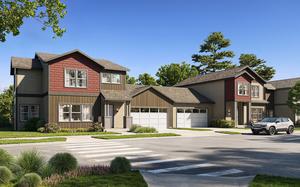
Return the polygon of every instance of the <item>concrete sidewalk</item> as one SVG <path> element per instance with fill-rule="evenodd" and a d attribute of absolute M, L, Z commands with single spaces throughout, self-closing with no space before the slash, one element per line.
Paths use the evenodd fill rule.
<path fill-rule="evenodd" d="M 147 172 L 141 172 L 143 176 L 149 187 L 248 187 L 251 181 L 253 180 L 254 176 L 240 177 L 207 177 L 191 175 L 173 174 L 154 174 Z"/>

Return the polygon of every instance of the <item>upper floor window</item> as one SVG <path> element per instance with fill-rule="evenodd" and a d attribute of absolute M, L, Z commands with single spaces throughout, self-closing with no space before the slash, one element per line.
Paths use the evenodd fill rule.
<path fill-rule="evenodd" d="M 65 87 L 71 87 L 82 88 L 86 88 L 87 84 L 87 72 L 85 70 L 67 69 L 65 71 Z"/>
<path fill-rule="evenodd" d="M 248 96 L 249 89 L 248 86 L 249 86 L 248 83 L 238 83 L 238 95 L 244 96 Z"/>
<path fill-rule="evenodd" d="M 101 73 L 101 82 L 103 83 L 107 83 L 120 84 L 121 82 L 121 76 L 120 74 L 110 73 Z"/>
<path fill-rule="evenodd" d="M 259 86 L 257 85 L 252 85 L 251 88 L 251 93 L 252 97 L 257 98 L 259 97 Z"/>
<path fill-rule="evenodd" d="M 39 105 L 21 105 L 20 108 L 20 121 L 26 121 L 32 118 L 39 118 Z"/>

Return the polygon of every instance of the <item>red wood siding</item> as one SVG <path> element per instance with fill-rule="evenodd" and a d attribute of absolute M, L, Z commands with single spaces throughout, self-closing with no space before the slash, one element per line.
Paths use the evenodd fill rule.
<path fill-rule="evenodd" d="M 229 79 L 225 80 L 225 97 L 226 101 L 234 101 L 235 97 L 234 80 L 232 77 L 231 79 Z"/>
<path fill-rule="evenodd" d="M 61 58 L 60 58 L 49 64 L 49 70 L 50 74 L 49 83 L 49 91 L 52 92 L 72 92 L 81 93 L 79 92 L 86 93 L 99 93 L 100 91 L 100 71 L 101 67 L 94 62 L 87 58 L 77 53 L 74 53 Z M 64 86 L 64 71 L 66 68 L 70 68 L 87 70 L 87 87 L 85 88 L 69 88 Z"/>
<path fill-rule="evenodd" d="M 246 74 L 244 74 L 236 78 L 235 79 L 235 99 L 236 101 L 249 102 L 251 101 L 251 78 Z M 239 82 L 246 83 L 250 84 L 249 85 L 248 90 L 248 96 L 244 96 L 238 95 L 238 84 Z"/>

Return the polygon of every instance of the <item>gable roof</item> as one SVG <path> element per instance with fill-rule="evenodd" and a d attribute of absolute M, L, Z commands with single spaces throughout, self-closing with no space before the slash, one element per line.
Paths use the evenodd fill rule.
<path fill-rule="evenodd" d="M 269 81 L 268 83 L 272 85 L 277 89 L 289 88 L 293 87 L 296 83 L 296 82 L 300 81 L 300 77 L 296 77 L 298 78 L 285 79 L 281 80 Z"/>
<path fill-rule="evenodd" d="M 54 60 L 65 56 L 70 54 L 77 53 L 78 53 L 84 56 L 94 62 L 101 66 L 105 69 L 107 70 L 124 71 L 129 71 L 129 69 L 120 65 L 114 63 L 108 60 L 102 59 L 95 59 L 89 56 L 83 52 L 77 49 L 61 54 L 53 54 L 41 52 L 36 52 L 36 56 L 41 60 L 44 62 L 49 63 Z"/>
<path fill-rule="evenodd" d="M 183 86 L 201 83 L 219 80 L 223 80 L 224 79 L 237 77 L 245 73 L 249 75 L 250 77 L 254 79 L 254 77 L 247 71 L 250 71 L 255 75 L 264 83 L 266 83 L 267 82 L 254 71 L 248 66 L 239 66 L 237 67 L 226 70 L 209 73 L 204 75 L 200 75 L 186 79 L 175 85 L 176 86 Z"/>
<path fill-rule="evenodd" d="M 15 57 L 11 57 L 11 70 L 10 74 L 12 75 L 14 74 L 13 69 L 13 68 L 24 69 L 30 70 L 33 69 L 42 69 L 42 66 L 38 60 L 30 58 Z"/>

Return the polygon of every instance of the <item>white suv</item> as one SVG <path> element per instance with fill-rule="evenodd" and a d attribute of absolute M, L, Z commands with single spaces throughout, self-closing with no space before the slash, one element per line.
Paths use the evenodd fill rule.
<path fill-rule="evenodd" d="M 269 118 L 265 118 L 261 121 L 253 124 L 251 126 L 252 133 L 256 135 L 263 131 L 270 135 L 273 135 L 277 133 L 277 132 L 284 131 L 288 134 L 292 134 L 294 131 L 294 124 L 289 118 L 283 117 L 267 117 Z"/>

